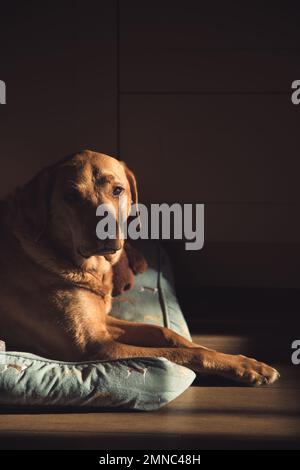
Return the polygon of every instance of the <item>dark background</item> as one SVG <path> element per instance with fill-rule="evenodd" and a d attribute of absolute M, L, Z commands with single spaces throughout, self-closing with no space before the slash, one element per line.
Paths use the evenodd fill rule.
<path fill-rule="evenodd" d="M 182 242 L 171 242 L 166 245 L 172 257 L 179 292 L 202 288 L 213 296 L 215 287 L 263 289 L 272 293 L 275 288 L 298 288 L 300 283 L 299 160 L 299 138 L 300 108 L 291 103 L 291 82 L 300 78 L 300 10 L 296 1 L 248 2 L 231 1 L 213 2 L 166 0 L 89 1 L 7 2 L 1 4 L 0 27 L 0 78 L 7 84 L 7 104 L 0 106 L 0 120 L 1 196 L 28 179 L 42 166 L 74 151 L 87 148 L 117 156 L 128 163 L 137 174 L 142 202 L 184 202 L 205 203 L 205 248 L 198 252 L 186 252 Z"/>
<path fill-rule="evenodd" d="M 203 1 L 199 0 L 108 0 L 18 1 L 0 2 L 0 78 L 7 84 L 7 104 L 0 107 L 0 197 L 27 180 L 42 167 L 80 149 L 88 148 L 116 156 L 125 161 L 136 173 L 142 202 L 205 203 L 205 247 L 199 252 L 185 252 L 183 241 L 164 244 L 171 256 L 180 301 L 196 342 L 224 352 L 246 354 L 276 366 L 282 375 L 281 380 L 270 388 L 234 388 L 218 381 L 199 382 L 169 408 L 147 415 L 82 413 L 45 414 L 5 415 L 0 423 L 0 446 L 42 448 L 96 448 L 121 448 L 167 446 L 171 448 L 258 448 L 299 448 L 299 367 L 291 365 L 292 343 L 300 334 L 300 190 L 299 179 L 300 107 L 291 103 L 291 82 L 300 79 L 300 0 Z"/>

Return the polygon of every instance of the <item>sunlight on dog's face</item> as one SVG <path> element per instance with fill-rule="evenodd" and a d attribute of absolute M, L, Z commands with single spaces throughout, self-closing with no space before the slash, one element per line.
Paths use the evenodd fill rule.
<path fill-rule="evenodd" d="M 124 243 L 119 225 L 119 204 L 124 207 L 122 217 L 127 218 L 130 210 L 131 202 L 131 192 L 124 165 L 116 159 L 103 154 L 87 151 L 77 154 L 60 167 L 57 175 L 51 204 L 53 236 L 66 246 L 72 246 L 73 255 L 79 264 L 92 256 L 103 256 L 111 262 L 118 258 Z M 96 208 L 102 204 L 112 204 L 115 210 L 116 218 L 116 239 L 98 240 L 96 233 L 96 226 L 100 219 L 96 215 Z"/>

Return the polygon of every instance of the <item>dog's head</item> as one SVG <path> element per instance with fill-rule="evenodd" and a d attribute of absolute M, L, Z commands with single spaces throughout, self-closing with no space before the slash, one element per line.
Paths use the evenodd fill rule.
<path fill-rule="evenodd" d="M 19 232 L 37 243 L 43 238 L 50 238 L 66 250 L 80 265 L 85 259 L 95 256 L 105 256 L 111 263 L 118 259 L 118 254 L 123 247 L 124 241 L 119 225 L 120 207 L 123 220 L 128 217 L 132 203 L 137 204 L 137 188 L 134 174 L 127 168 L 125 164 L 109 156 L 87 150 L 68 157 L 53 165 L 42 170 L 26 185 L 16 192 L 17 207 L 19 208 L 17 224 Z M 96 208 L 101 204 L 109 205 L 114 208 L 116 230 L 114 239 L 100 240 L 96 234 L 96 226 L 100 219 L 96 215 Z"/>

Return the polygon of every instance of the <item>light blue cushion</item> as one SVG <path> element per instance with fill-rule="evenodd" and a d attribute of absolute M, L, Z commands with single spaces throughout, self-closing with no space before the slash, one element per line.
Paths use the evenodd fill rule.
<path fill-rule="evenodd" d="M 179 366 L 163 358 L 140 358 L 112 361 L 96 361 L 81 363 L 70 363 L 51 361 L 31 354 L 11 352 L 6 354 L 5 363 L 0 363 L 0 405 L 61 406 L 117 407 L 140 410 L 155 410 L 174 399 L 188 387 L 194 379 L 194 373 L 185 367 Z"/>
<path fill-rule="evenodd" d="M 170 262 L 166 253 L 158 243 L 148 241 L 136 244 L 147 260 L 148 264 L 148 268 L 146 272 L 135 276 L 135 284 L 133 288 L 125 293 L 113 299 L 112 315 L 125 320 L 137 321 L 165 326 L 175 331 L 190 340 L 191 338 L 189 331 L 176 297 L 173 276 Z"/>
<path fill-rule="evenodd" d="M 50 360 L 24 352 L 0 352 L 0 406 L 36 406 L 75 407 L 79 406 L 96 407 L 118 407 L 139 410 L 156 410 L 177 397 L 193 382 L 195 375 L 191 370 L 173 363 L 164 358 L 139 358 L 110 361 L 93 361 L 82 363 L 70 363 Z M 142 246 L 142 250 L 149 264 L 149 269 L 144 273 L 137 276 L 134 288 L 114 300 L 112 315 L 125 319 L 167 326 L 190 339 L 190 335 L 175 295 L 170 266 L 166 255 L 158 244 L 148 242 Z"/>

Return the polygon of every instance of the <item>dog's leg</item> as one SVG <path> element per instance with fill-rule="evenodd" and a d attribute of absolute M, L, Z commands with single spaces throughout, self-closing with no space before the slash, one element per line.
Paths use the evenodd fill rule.
<path fill-rule="evenodd" d="M 258 385 L 272 383 L 279 377 L 279 373 L 273 368 L 263 363 L 241 355 L 231 355 L 218 352 L 201 346 L 191 342 L 170 330 L 159 326 L 128 322 L 121 320 L 113 319 L 109 317 L 107 324 L 110 339 L 98 345 L 97 353 L 92 355 L 98 359 L 105 359 L 110 360 L 131 357 L 164 357 L 175 363 L 188 367 L 197 372 L 201 373 L 218 375 L 251 385 Z"/>
<path fill-rule="evenodd" d="M 119 342 L 136 346 L 155 347 L 173 347 L 193 348 L 201 347 L 197 344 L 192 342 L 168 328 L 150 324 L 146 324 L 138 322 L 134 322 L 118 319 L 111 316 L 107 316 L 106 325 L 111 337 Z"/>

